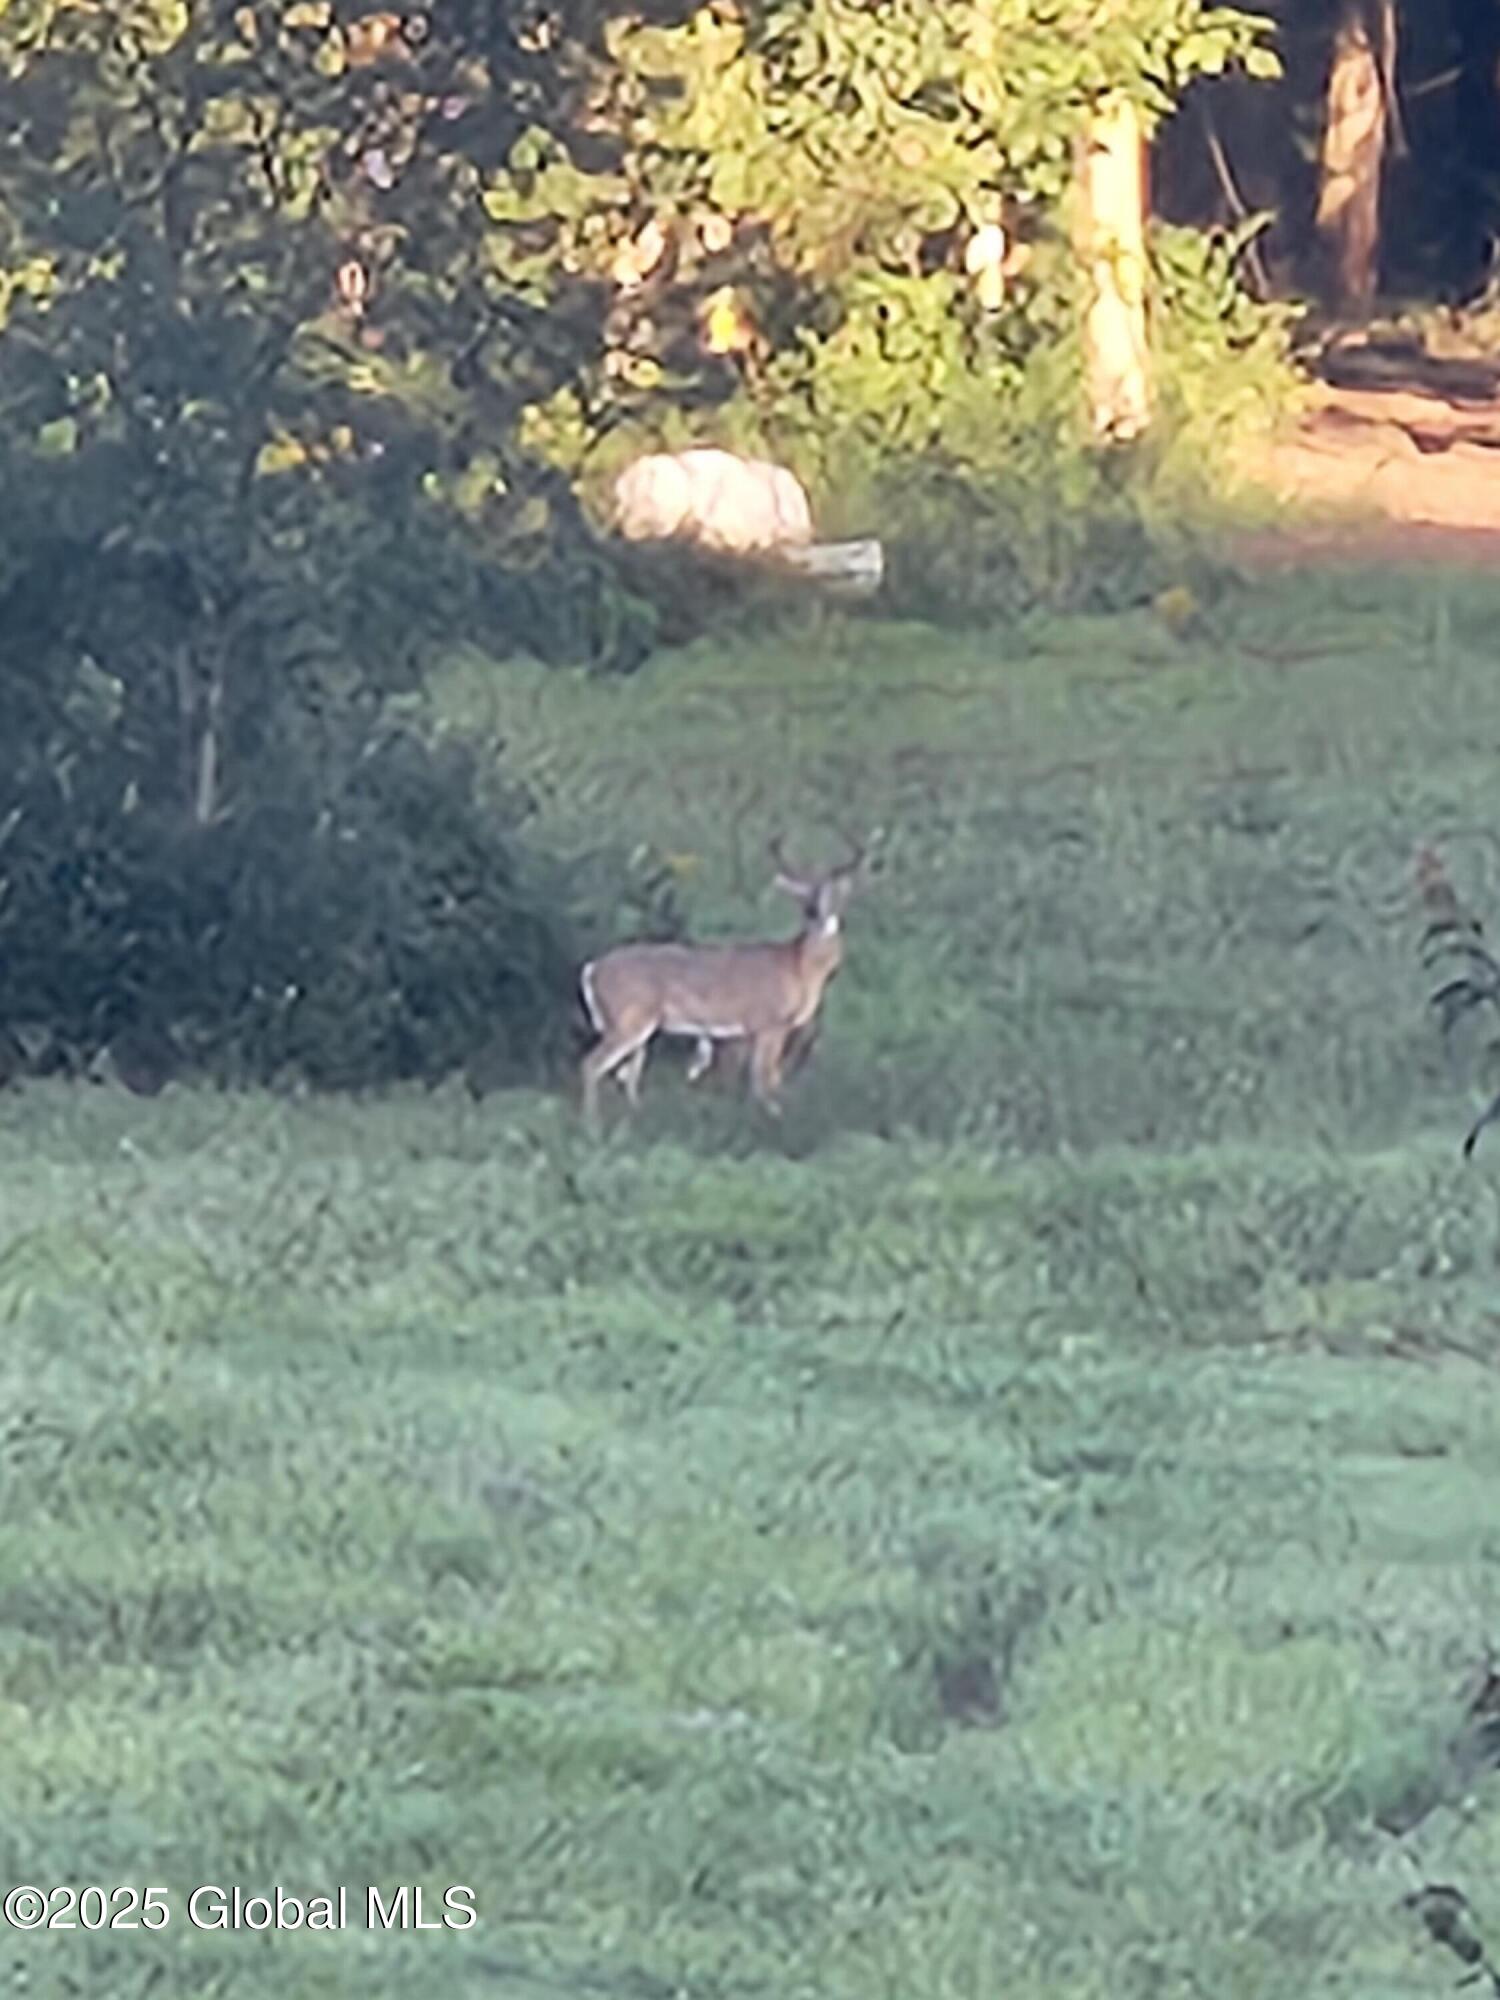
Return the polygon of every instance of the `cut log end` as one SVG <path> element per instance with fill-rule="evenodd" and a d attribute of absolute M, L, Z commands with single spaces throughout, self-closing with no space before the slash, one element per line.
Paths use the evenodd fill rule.
<path fill-rule="evenodd" d="M 876 537 L 855 540 L 784 547 L 773 552 L 772 559 L 779 566 L 832 589 L 855 595 L 869 595 L 878 590 L 884 578 L 883 544 Z"/>

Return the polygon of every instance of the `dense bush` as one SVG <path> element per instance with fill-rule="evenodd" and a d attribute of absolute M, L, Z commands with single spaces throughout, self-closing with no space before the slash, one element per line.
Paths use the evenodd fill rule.
<path fill-rule="evenodd" d="M 99 491 L 99 453 L 90 460 L 13 462 L 0 480 L 0 724 L 10 748 L 0 779 L 0 1017 L 40 1066 L 83 1069 L 105 1048 L 144 1086 L 182 1066 L 229 1078 L 296 1076 L 329 1087 L 426 1077 L 478 1062 L 496 1080 L 544 1068 L 568 1042 L 574 943 L 566 888 L 521 835 L 528 801 L 496 783 L 493 763 L 456 743 L 427 740 L 419 729 L 425 649 L 437 640 L 478 632 L 499 652 L 516 646 L 507 593 L 547 590 L 525 567 L 490 563 L 462 524 L 421 502 L 381 514 L 347 495 L 303 493 L 314 519 L 282 501 L 246 518 L 179 487 L 129 517 L 132 478 L 150 484 L 126 457 L 113 492 Z"/>
<path fill-rule="evenodd" d="M 518 838 L 519 807 L 509 815 L 479 800 L 474 761 L 456 745 L 433 746 L 407 730 L 377 728 L 362 741 L 347 728 L 326 745 L 279 743 L 246 771 L 232 808 L 209 824 L 120 795 L 114 759 L 104 754 L 83 767 L 38 772 L 22 796 L 11 789 L 0 861 L 0 1008 L 41 1067 L 81 1068 L 106 1047 L 146 1082 L 184 1064 L 228 1080 L 300 1078 L 318 1086 L 351 1086 L 404 1077 L 430 1079 L 477 1060 L 494 1079 L 544 1067 L 567 1043 L 573 956 L 568 922 Z"/>

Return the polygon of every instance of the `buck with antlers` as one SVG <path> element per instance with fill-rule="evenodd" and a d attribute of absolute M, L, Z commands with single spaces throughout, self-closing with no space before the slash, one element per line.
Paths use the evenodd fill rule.
<path fill-rule="evenodd" d="M 842 959 L 842 920 L 850 895 L 866 864 L 867 847 L 852 842 L 850 858 L 831 870 L 811 874 L 790 867 L 778 838 L 770 843 L 777 886 L 797 899 L 803 916 L 800 930 L 791 940 L 713 944 L 647 943 L 620 946 L 583 966 L 580 976 L 582 998 L 599 1039 L 581 1065 L 583 1107 L 590 1122 L 595 1118 L 599 1082 L 615 1072 L 634 1108 L 649 1045 L 657 1034 L 691 1038 L 696 1045 L 687 1076 L 694 1082 L 710 1067 L 718 1045 L 743 1044 L 748 1048 L 750 1083 L 757 1100 L 771 1113 L 779 1113 L 779 1088 L 787 1043 L 809 1026 Z"/>

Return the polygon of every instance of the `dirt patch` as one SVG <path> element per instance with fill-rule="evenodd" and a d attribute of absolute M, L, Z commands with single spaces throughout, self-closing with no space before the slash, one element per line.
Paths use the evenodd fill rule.
<path fill-rule="evenodd" d="M 1312 521 L 1234 536 L 1233 549 L 1237 559 L 1263 571 L 1333 563 L 1353 567 L 1392 564 L 1500 568 L 1500 527 L 1386 518 L 1336 524 Z"/>
<path fill-rule="evenodd" d="M 1396 351 L 1373 345 L 1331 351 L 1296 423 L 1245 463 L 1250 478 L 1280 499 L 1294 517 L 1271 529 L 1236 538 L 1236 553 L 1259 566 L 1277 567 L 1310 562 L 1500 565 L 1500 371 L 1444 362 L 1413 351 Z"/>

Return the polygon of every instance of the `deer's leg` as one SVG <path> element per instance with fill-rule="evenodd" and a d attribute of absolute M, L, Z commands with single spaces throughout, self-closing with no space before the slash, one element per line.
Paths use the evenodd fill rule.
<path fill-rule="evenodd" d="M 811 1055 L 819 1033 L 819 1022 L 816 1016 L 799 1028 L 792 1031 L 786 1042 L 784 1068 L 793 1077 L 800 1075 Z"/>
<path fill-rule="evenodd" d="M 736 1073 L 742 1095 L 752 1078 L 754 1043 L 743 1038 L 721 1044 L 726 1065 Z"/>
<path fill-rule="evenodd" d="M 773 1029 L 756 1036 L 751 1046 L 750 1077 L 752 1089 L 757 1099 L 772 1116 L 780 1116 L 781 1107 L 778 1098 L 782 1052 L 785 1040 L 785 1030 Z"/>
<path fill-rule="evenodd" d="M 625 1063 L 633 1064 L 633 1076 L 621 1078 L 634 1105 L 646 1044 L 650 1041 L 651 1029 L 624 1037 L 606 1036 L 584 1058 L 581 1065 L 583 1108 L 591 1122 L 596 1118 L 598 1085 L 604 1078 Z"/>
<path fill-rule="evenodd" d="M 686 1074 L 686 1081 L 693 1084 L 704 1075 L 712 1065 L 715 1057 L 715 1043 L 710 1036 L 701 1036 L 697 1040 Z"/>
<path fill-rule="evenodd" d="M 617 1070 L 617 1078 L 624 1089 L 629 1103 L 633 1110 L 638 1104 L 640 1081 L 645 1065 L 650 1038 L 639 1043 Z"/>

